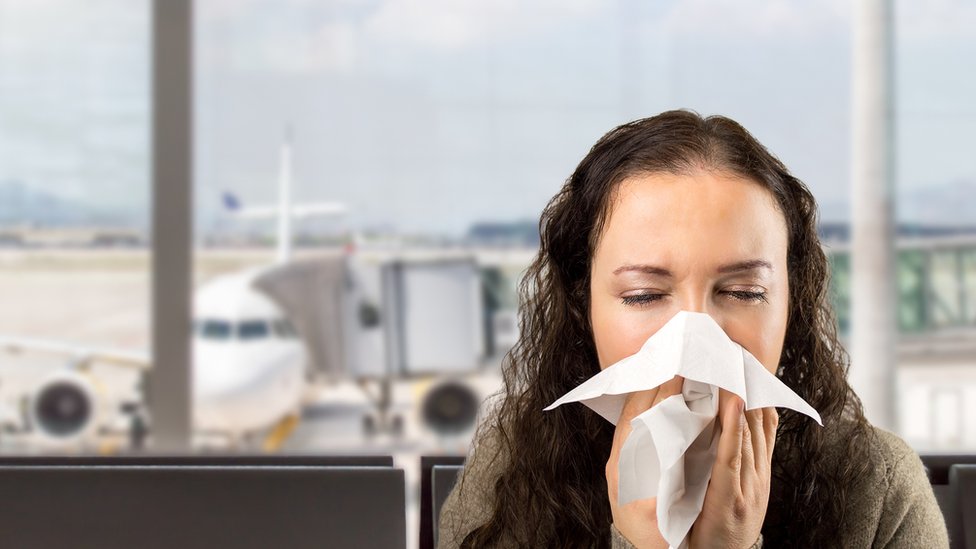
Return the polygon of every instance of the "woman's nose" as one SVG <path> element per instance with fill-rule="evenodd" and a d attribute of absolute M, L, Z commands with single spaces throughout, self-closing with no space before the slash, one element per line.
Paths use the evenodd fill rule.
<path fill-rule="evenodd" d="M 686 292 L 679 294 L 679 309 L 684 311 L 702 313 L 707 314 L 713 318 L 719 326 L 726 330 L 726 324 L 719 309 L 715 306 L 708 297 L 707 293 L 703 291 L 696 291 L 692 292 Z"/>
<path fill-rule="evenodd" d="M 681 310 L 710 314 L 708 298 L 703 291 L 690 290 L 688 291 L 680 292 L 678 301 Z"/>

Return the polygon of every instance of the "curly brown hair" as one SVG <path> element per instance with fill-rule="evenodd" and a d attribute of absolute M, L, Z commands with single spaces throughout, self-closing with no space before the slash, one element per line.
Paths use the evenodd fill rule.
<path fill-rule="evenodd" d="M 848 490 L 867 468 L 868 427 L 860 401 L 847 382 L 848 356 L 840 344 L 828 295 L 829 265 L 816 233 L 817 207 L 811 191 L 739 124 L 720 115 L 703 118 L 693 111 L 677 110 L 621 125 L 603 136 L 592 148 L 540 216 L 540 249 L 519 286 L 521 337 L 503 364 L 504 386 L 499 404 L 479 427 L 476 438 L 494 428 L 508 460 L 493 487 L 495 504 L 488 521 L 467 535 L 461 546 L 467 548 L 494 546 L 504 539 L 530 547 L 607 547 L 611 518 L 605 474 L 615 427 L 583 406 L 562 406 L 545 413 L 542 409 L 600 370 L 589 320 L 590 264 L 618 183 L 632 175 L 646 173 L 685 174 L 698 169 L 721 170 L 751 179 L 769 189 L 785 217 L 788 231 L 789 318 L 777 377 L 822 414 L 823 430 L 804 415 L 782 408 L 773 461 L 770 501 L 762 532 L 768 546 L 839 546 L 835 536 L 844 517 Z M 827 430 L 845 428 L 843 462 L 825 459 Z"/>

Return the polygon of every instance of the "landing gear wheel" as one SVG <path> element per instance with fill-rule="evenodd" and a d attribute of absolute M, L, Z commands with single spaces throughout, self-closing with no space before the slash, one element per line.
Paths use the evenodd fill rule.
<path fill-rule="evenodd" d="M 396 414 L 391 417 L 390 428 L 391 434 L 395 437 L 400 438 L 404 433 L 404 420 L 402 415 Z"/>
<path fill-rule="evenodd" d="M 370 414 L 365 414 L 362 419 L 362 424 L 363 432 L 366 436 L 371 437 L 375 435 L 377 430 L 376 420 L 375 417 Z"/>

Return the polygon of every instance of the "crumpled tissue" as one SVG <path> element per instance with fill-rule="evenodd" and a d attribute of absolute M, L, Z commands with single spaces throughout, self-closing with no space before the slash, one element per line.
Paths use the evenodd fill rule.
<path fill-rule="evenodd" d="M 807 415 L 822 425 L 820 416 L 811 406 L 768 371 L 752 354 L 730 339 L 712 317 L 703 313 L 680 311 L 645 342 L 638 352 L 615 363 L 592 377 L 544 409 L 549 410 L 566 403 L 581 402 L 615 425 L 620 417 L 627 393 L 652 389 L 678 376 L 684 377 L 682 393 L 668 398 L 632 419 L 632 429 L 621 448 L 618 463 L 618 504 L 623 505 L 632 501 L 656 496 L 658 525 L 662 535 L 673 548 L 686 548 L 688 533 L 701 511 L 718 446 L 721 425 L 717 419 L 719 387 L 742 397 L 747 410 L 768 407 L 785 407 Z"/>

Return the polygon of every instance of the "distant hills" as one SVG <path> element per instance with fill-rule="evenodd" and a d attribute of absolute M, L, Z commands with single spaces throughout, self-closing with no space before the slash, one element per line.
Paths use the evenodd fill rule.
<path fill-rule="evenodd" d="M 37 189 L 16 180 L 0 181 L 0 226 L 12 226 L 29 225 L 39 227 L 65 227 L 98 225 L 105 226 L 133 228 L 141 225 L 139 216 L 133 213 L 115 209 L 101 208 L 85 202 L 62 197 L 57 194 Z"/>
<path fill-rule="evenodd" d="M 976 226 L 976 179 L 961 179 L 927 189 L 912 189 L 899 194 L 901 201 L 898 208 L 901 220 L 918 225 L 957 226 Z"/>

